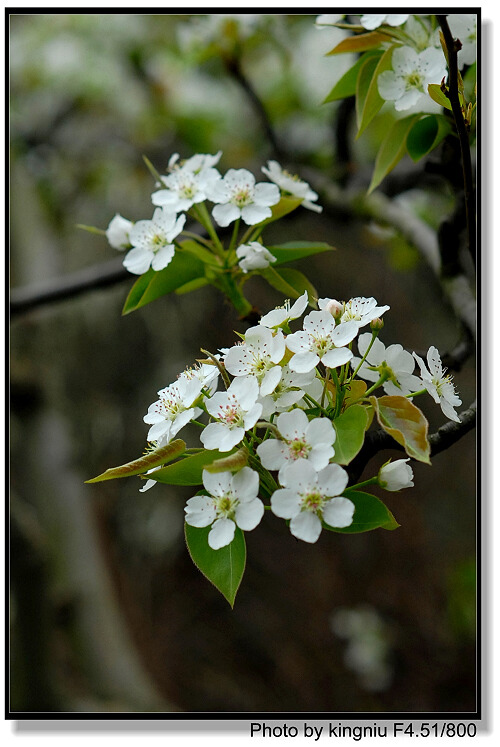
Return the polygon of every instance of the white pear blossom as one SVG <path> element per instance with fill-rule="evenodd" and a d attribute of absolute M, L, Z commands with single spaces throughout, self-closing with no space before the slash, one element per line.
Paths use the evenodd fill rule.
<path fill-rule="evenodd" d="M 179 379 L 185 379 L 189 381 L 193 380 L 197 380 L 200 382 L 202 390 L 204 390 L 209 396 L 213 394 L 217 388 L 219 372 L 219 370 L 215 364 L 209 364 L 203 363 L 187 369 L 180 374 Z"/>
<path fill-rule="evenodd" d="M 284 305 L 273 310 L 261 317 L 259 324 L 268 328 L 277 328 L 286 324 L 290 321 L 297 318 L 302 315 L 308 304 L 308 294 L 306 290 L 301 297 L 299 297 L 291 307 L 288 299 Z"/>
<path fill-rule="evenodd" d="M 215 183 L 210 191 L 209 199 L 216 204 L 211 213 L 219 226 L 225 227 L 240 217 L 248 225 L 254 225 L 272 216 L 271 206 L 277 204 L 280 199 L 280 190 L 275 184 L 265 183 L 255 183 L 255 177 L 247 169 L 229 169 L 223 178 Z"/>
<path fill-rule="evenodd" d="M 318 199 L 318 194 L 312 190 L 309 184 L 298 177 L 283 169 L 278 162 L 274 160 L 270 160 L 266 166 L 260 167 L 263 173 L 284 192 L 296 197 L 303 199 L 302 206 L 320 214 L 324 208 L 313 203 Z"/>
<path fill-rule="evenodd" d="M 320 417 L 310 420 L 302 409 L 294 409 L 289 412 L 284 412 L 277 417 L 275 424 L 282 438 L 268 438 L 257 447 L 257 453 L 264 467 L 270 470 L 279 470 L 279 478 L 283 477 L 283 469 L 289 464 L 299 460 L 307 460 L 317 472 L 324 469 L 335 452 L 333 447 L 336 437 L 336 432 L 329 418 Z"/>
<path fill-rule="evenodd" d="M 365 14 L 361 16 L 360 22 L 363 27 L 368 30 L 373 30 L 385 23 L 393 27 L 399 26 L 406 22 L 409 17 L 409 14 Z"/>
<path fill-rule="evenodd" d="M 263 396 L 261 395 L 258 401 L 263 405 L 262 417 L 266 419 L 270 417 L 273 413 L 287 410 L 295 404 L 300 402 L 306 392 L 309 393 L 310 386 L 317 374 L 314 369 L 306 373 L 299 373 L 293 372 L 287 364 L 282 368 L 281 378 L 274 390 L 270 394 Z M 321 394 L 321 383 L 319 390 Z"/>
<path fill-rule="evenodd" d="M 313 370 L 320 361 L 328 368 L 333 368 L 347 363 L 352 357 L 352 352 L 344 346 L 353 340 L 358 331 L 358 322 L 350 321 L 336 326 L 334 318 L 327 310 L 310 312 L 304 319 L 303 331 L 299 331 L 287 336 L 285 345 L 295 354 L 289 362 L 290 369 L 301 374 Z"/>
<path fill-rule="evenodd" d="M 316 27 L 320 29 L 330 26 L 333 26 L 337 23 L 343 19 L 343 14 L 323 14 L 317 16 L 315 22 Z"/>
<path fill-rule="evenodd" d="M 175 246 L 172 242 L 182 230 L 186 219 L 185 215 L 177 216 L 174 211 L 160 208 L 156 208 L 152 220 L 141 220 L 135 223 L 130 232 L 130 242 L 133 247 L 126 255 L 123 264 L 131 273 L 141 275 L 151 267 L 157 271 L 164 269 L 172 261 L 175 251 Z"/>
<path fill-rule="evenodd" d="M 442 50 L 430 47 L 419 53 L 411 47 L 403 46 L 395 49 L 392 56 L 392 65 L 393 69 L 382 72 L 378 77 L 377 83 L 380 96 L 387 101 L 394 101 L 396 111 L 404 111 L 415 105 L 428 96 L 427 88 L 429 84 L 440 83 L 447 73 L 445 60 Z"/>
<path fill-rule="evenodd" d="M 412 355 L 399 344 L 390 345 L 386 347 L 377 337 L 373 343 L 364 362 L 356 375 L 371 382 L 377 382 L 382 374 L 386 374 L 390 377 L 383 384 L 384 391 L 389 395 L 400 395 L 404 396 L 423 388 L 422 380 L 414 374 L 415 362 Z M 364 357 L 372 340 L 372 334 L 364 333 L 358 337 L 358 347 L 361 357 Z M 354 356 L 351 361 L 351 365 L 355 371 L 362 359 Z"/>
<path fill-rule="evenodd" d="M 147 438 L 149 442 L 159 442 L 163 445 L 169 441 L 174 435 L 192 419 L 198 416 L 203 411 L 198 407 L 193 405 L 200 396 L 203 384 L 198 378 L 190 379 L 180 377 L 177 381 L 158 392 L 159 399 L 148 407 L 148 413 L 143 417 L 144 422 L 151 425 Z"/>
<path fill-rule="evenodd" d="M 219 161 L 222 155 L 222 150 L 213 155 L 209 154 L 196 154 L 178 164 L 179 154 L 175 152 L 170 158 L 168 163 L 169 171 L 179 171 L 190 172 L 194 174 L 198 174 L 215 166 Z"/>
<path fill-rule="evenodd" d="M 253 241 L 248 244 L 242 244 L 236 249 L 236 254 L 239 259 L 238 264 L 244 273 L 255 270 L 267 268 L 271 263 L 276 261 L 276 258 L 270 251 L 257 241 Z"/>
<path fill-rule="evenodd" d="M 458 38 L 463 46 L 458 53 L 458 63 L 460 70 L 465 65 L 471 65 L 476 61 L 477 49 L 477 16 L 474 14 L 458 14 L 452 13 L 447 16 L 450 29 L 454 38 Z"/>
<path fill-rule="evenodd" d="M 206 399 L 205 404 L 210 415 L 217 421 L 207 425 L 201 434 L 200 438 L 205 448 L 210 449 L 217 449 L 222 452 L 228 452 L 243 439 L 246 430 L 253 428 L 262 413 L 262 405 L 257 402 L 259 387 L 255 378 L 249 377 L 240 377 L 234 379 L 226 392 L 217 392 L 210 398 Z"/>
<path fill-rule="evenodd" d="M 205 201 L 215 182 L 222 178 L 216 168 L 206 168 L 199 171 L 194 171 L 184 166 L 166 176 L 162 177 L 163 188 L 153 193 L 151 198 L 154 205 L 167 208 L 176 212 L 189 210 L 192 205 Z"/>
<path fill-rule="evenodd" d="M 254 378 L 259 384 L 259 391 L 261 396 L 267 395 L 274 391 L 282 375 L 282 369 L 279 363 L 282 359 L 286 351 L 285 339 L 281 330 L 275 334 L 269 329 L 259 326 L 255 326 L 246 331 L 244 342 L 234 346 L 227 351 L 224 360 L 224 364 L 228 372 L 236 377 Z"/>
<path fill-rule="evenodd" d="M 326 298 L 322 298 L 318 299 L 318 306 L 320 310 L 328 310 L 341 324 L 350 321 L 356 321 L 359 328 L 368 324 L 375 319 L 382 316 L 385 311 L 389 310 L 391 306 L 377 306 L 377 301 L 372 297 L 367 298 L 363 297 L 356 297 L 342 304 L 334 299 Z"/>
<path fill-rule="evenodd" d="M 320 535 L 322 527 L 322 520 L 331 527 L 344 528 L 351 525 L 355 508 L 351 500 L 341 496 L 348 483 L 348 474 L 340 465 L 330 464 L 318 473 L 309 462 L 300 460 L 288 465 L 284 468 L 280 481 L 285 487 L 275 491 L 271 498 L 271 510 L 279 517 L 290 520 L 290 532 L 297 538 L 310 543 L 316 542 Z"/>
<path fill-rule="evenodd" d="M 438 350 L 433 345 L 428 349 L 427 358 L 428 370 L 421 357 L 414 353 L 413 354 L 419 365 L 424 386 L 435 402 L 439 404 L 444 415 L 455 422 L 461 422 L 454 408 L 463 404 L 456 391 L 451 375 L 445 373 L 442 364 Z"/>
<path fill-rule="evenodd" d="M 118 212 L 110 222 L 106 231 L 106 236 L 111 246 L 112 247 L 120 251 L 130 248 L 130 232 L 134 224 L 134 223 L 124 218 L 119 214 Z"/>
<path fill-rule="evenodd" d="M 259 488 L 259 477 L 257 472 L 246 466 L 233 476 L 230 472 L 212 474 L 204 469 L 202 474 L 204 487 L 210 495 L 196 495 L 188 500 L 185 509 L 185 519 L 187 524 L 196 527 L 205 527 L 213 525 L 208 537 L 208 543 L 211 548 L 216 550 L 231 543 L 234 537 L 236 526 L 245 531 L 253 530 L 259 523 L 264 513 L 264 506 L 261 500 L 257 497 Z"/>
<path fill-rule="evenodd" d="M 410 466 L 406 465 L 409 459 L 405 459 L 392 462 L 390 460 L 381 467 L 378 474 L 379 485 L 387 491 L 398 491 L 402 489 L 414 486 L 413 479 L 413 472 Z"/>

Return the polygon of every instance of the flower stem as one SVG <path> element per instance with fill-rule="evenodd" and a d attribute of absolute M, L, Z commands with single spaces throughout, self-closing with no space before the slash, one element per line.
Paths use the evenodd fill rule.
<path fill-rule="evenodd" d="M 225 257 L 226 253 L 220 240 L 216 232 L 206 207 L 204 203 L 199 203 L 192 206 L 193 213 L 201 224 L 206 230 L 213 242 L 215 250 L 221 257 Z"/>
<path fill-rule="evenodd" d="M 366 397 L 383 384 L 388 378 L 387 374 L 382 374 L 384 375 L 381 375 L 378 381 L 374 384 L 364 393 L 363 397 Z"/>
<path fill-rule="evenodd" d="M 372 338 L 366 351 L 360 362 L 354 371 L 352 375 L 347 383 L 351 383 L 354 378 L 366 359 L 368 354 L 370 351 L 378 334 L 378 330 L 372 330 Z"/>
<path fill-rule="evenodd" d="M 229 246 L 228 253 L 230 253 L 236 248 L 237 240 L 238 233 L 241 220 L 238 216 L 235 222 L 234 226 L 231 240 Z"/>
<path fill-rule="evenodd" d="M 378 484 L 378 477 L 373 477 L 363 481 L 351 486 L 349 486 L 349 490 L 356 490 L 360 488 L 361 487 L 367 486 L 373 484 Z"/>

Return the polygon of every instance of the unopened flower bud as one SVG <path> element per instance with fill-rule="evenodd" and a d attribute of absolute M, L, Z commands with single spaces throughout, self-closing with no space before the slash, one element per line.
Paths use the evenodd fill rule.
<path fill-rule="evenodd" d="M 130 246 L 130 232 L 134 224 L 130 221 L 124 218 L 120 214 L 116 214 L 110 223 L 106 231 L 106 236 L 111 246 L 121 252 Z"/>
<path fill-rule="evenodd" d="M 344 311 L 344 305 L 336 300 L 332 299 L 325 305 L 324 310 L 328 311 L 335 319 L 339 319 Z"/>
<path fill-rule="evenodd" d="M 388 491 L 398 491 L 404 488 L 415 486 L 412 480 L 413 476 L 413 471 L 406 463 L 409 459 L 404 460 L 398 460 L 394 462 L 388 462 L 381 467 L 378 476 L 378 480 L 381 487 Z"/>
<path fill-rule="evenodd" d="M 380 331 L 384 326 L 384 322 L 382 318 L 378 317 L 377 317 L 370 322 L 370 328 L 374 331 Z"/>

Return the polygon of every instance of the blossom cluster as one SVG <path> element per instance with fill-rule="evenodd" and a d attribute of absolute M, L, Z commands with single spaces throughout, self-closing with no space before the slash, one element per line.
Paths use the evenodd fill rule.
<path fill-rule="evenodd" d="M 392 69 L 383 71 L 378 77 L 377 85 L 380 96 L 386 101 L 392 102 L 396 111 L 404 111 L 421 107 L 427 108 L 433 105 L 428 95 L 428 84 L 440 84 L 447 74 L 446 62 L 441 45 L 439 29 L 429 16 L 402 14 L 365 14 L 360 17 L 360 25 L 368 31 L 373 31 L 383 26 L 389 35 L 387 39 L 398 44 L 392 53 Z M 477 16 L 473 14 L 448 14 L 447 18 L 452 35 L 460 40 L 461 47 L 458 53 L 459 70 L 475 62 L 477 43 Z M 316 26 L 321 29 L 339 23 L 339 16 L 326 14 L 317 17 Z M 391 38 L 391 31 L 397 27 L 403 27 L 401 32 Z"/>
<path fill-rule="evenodd" d="M 132 273 L 141 275 L 151 268 L 156 271 L 166 268 L 173 259 L 176 248 L 176 240 L 183 230 L 187 215 L 200 222 L 209 233 L 213 234 L 213 225 L 205 205 L 206 200 L 213 204 L 211 215 L 217 226 L 224 228 L 238 220 L 249 226 L 256 226 L 272 216 L 271 208 L 279 203 L 282 195 L 294 196 L 302 200 L 302 206 L 319 213 L 323 209 L 316 203 L 318 196 L 307 183 L 283 169 L 277 161 L 270 160 L 261 170 L 268 178 L 269 182 L 257 182 L 253 174 L 245 169 L 230 169 L 222 176 L 216 167 L 222 155 L 220 150 L 217 154 L 196 154 L 180 163 L 178 154 L 173 154 L 168 163 L 168 174 L 159 177 L 157 187 L 150 197 L 155 208 L 152 219 L 138 221 L 134 223 L 118 214 L 112 219 L 105 233 L 111 246 L 119 251 L 128 250 L 122 264 Z M 259 241 L 249 241 L 236 247 L 236 257 L 243 273 L 267 267 L 276 259 Z"/>
<path fill-rule="evenodd" d="M 347 469 L 335 462 L 336 431 L 335 419 L 340 413 L 340 390 L 345 391 L 357 376 L 371 384 L 360 399 L 381 386 L 386 393 L 412 398 L 427 391 L 450 419 L 459 420 L 454 408 L 461 404 L 451 379 L 443 370 L 438 351 L 432 346 L 425 361 L 396 344 L 386 346 L 377 338 L 383 326 L 382 316 L 390 306 L 379 306 L 374 298 L 357 297 L 343 303 L 331 298 L 318 298 L 318 309 L 305 314 L 301 329 L 292 332 L 291 325 L 303 315 L 309 302 L 307 291 L 295 301 L 266 314 L 241 337 L 241 341 L 180 374 L 177 381 L 158 392 L 158 399 L 150 406 L 144 420 L 150 427 L 147 438 L 156 448 L 166 445 L 190 421 L 201 428 L 200 439 L 204 449 L 220 451 L 222 458 L 237 449 L 244 451 L 244 464 L 219 473 L 203 469 L 204 494 L 190 497 L 185 508 L 186 523 L 195 527 L 211 527 L 208 538 L 211 549 L 218 549 L 232 542 L 237 527 L 247 532 L 257 527 L 264 513 L 264 499 L 275 516 L 288 520 L 292 535 L 309 543 L 316 542 L 323 527 L 344 528 L 351 525 L 356 507 L 349 497 Z M 372 481 L 390 492 L 412 486 L 413 473 L 406 460 L 386 463 Z M 359 357 L 352 352 L 356 342 Z M 420 376 L 413 372 L 418 363 Z M 359 332 L 367 326 L 372 332 Z M 154 484 L 154 475 L 147 486 Z"/>

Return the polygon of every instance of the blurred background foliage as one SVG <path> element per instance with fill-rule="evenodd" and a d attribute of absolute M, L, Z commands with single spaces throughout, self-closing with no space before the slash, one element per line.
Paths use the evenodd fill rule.
<path fill-rule="evenodd" d="M 463 712 L 475 709 L 475 433 L 434 458 L 432 468 L 415 463 L 415 488 L 385 497 L 401 528 L 354 536 L 328 535 L 312 546 L 297 542 L 273 515 L 247 537 L 249 561 L 234 612 L 192 565 L 183 540 L 183 506 L 191 491 L 159 485 L 142 495 L 138 478 L 87 487 L 83 480 L 142 454 L 147 430 L 141 419 L 158 391 L 199 356 L 200 347 L 213 350 L 232 344 L 241 323 L 212 287 L 163 299 L 124 318 L 120 312 L 133 279 L 14 317 L 11 330 L 12 566 L 11 629 L 11 707 L 13 711 L 106 712 L 172 711 Z M 105 239 L 77 230 L 79 222 L 105 228 L 116 211 L 133 220 L 151 217 L 152 180 L 141 158 L 144 153 L 162 173 L 172 153 L 223 152 L 220 168 L 249 168 L 258 177 L 261 165 L 277 154 L 249 86 L 267 113 L 283 165 L 317 169 L 333 180 L 346 177 L 338 125 L 343 105 L 320 103 L 353 59 L 324 57 L 345 31 L 314 28 L 314 16 L 261 15 L 217 16 L 58 13 L 10 16 L 11 172 L 11 281 L 13 289 L 39 284 L 116 257 Z M 300 264 L 322 295 L 344 299 L 365 294 L 391 306 L 382 338 L 422 352 L 431 344 L 448 351 L 459 341 L 460 330 L 436 280 L 415 249 L 393 229 L 353 218 L 326 205 L 322 216 L 301 210 L 269 228 L 265 238 L 278 243 L 297 238 L 331 242 L 338 250 Z M 450 187 L 433 188 L 408 190 L 400 197 L 434 228 L 453 207 Z M 350 179 L 370 173 L 382 127 L 374 123 L 363 138 L 350 144 Z M 264 312 L 284 300 L 258 278 L 250 280 L 248 296 Z M 465 406 L 474 399 L 474 361 L 469 359 L 455 378 Z M 433 432 L 444 420 L 430 398 L 425 409 Z M 385 451 L 365 469 L 368 477 L 392 454 Z"/>

